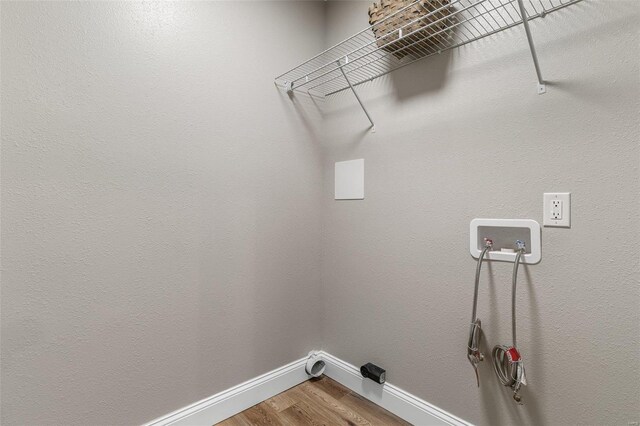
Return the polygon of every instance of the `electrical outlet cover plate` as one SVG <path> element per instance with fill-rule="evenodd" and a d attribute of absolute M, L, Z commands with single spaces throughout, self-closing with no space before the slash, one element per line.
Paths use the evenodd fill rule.
<path fill-rule="evenodd" d="M 546 227 L 571 227 L 571 206 L 570 193 L 544 193 L 543 198 L 543 225 Z"/>

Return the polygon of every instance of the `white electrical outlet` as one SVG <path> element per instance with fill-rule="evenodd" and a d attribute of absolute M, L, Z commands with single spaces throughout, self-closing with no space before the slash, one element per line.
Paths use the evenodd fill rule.
<path fill-rule="evenodd" d="M 557 199 L 552 199 L 551 202 L 551 219 L 556 220 L 562 220 L 562 211 L 563 203 L 561 200 Z"/>
<path fill-rule="evenodd" d="M 570 216 L 570 193 L 544 193 L 543 200 L 543 225 L 549 227 L 571 227 Z"/>

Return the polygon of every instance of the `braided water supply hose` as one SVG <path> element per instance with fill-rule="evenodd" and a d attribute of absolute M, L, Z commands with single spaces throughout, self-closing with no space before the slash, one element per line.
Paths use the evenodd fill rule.
<path fill-rule="evenodd" d="M 512 278 L 512 346 L 500 345 L 496 345 L 492 351 L 493 364 L 494 370 L 500 382 L 505 386 L 510 387 L 513 391 L 513 398 L 518 404 L 522 404 L 519 392 L 522 385 L 526 385 L 526 380 L 523 360 L 517 348 L 516 331 L 516 290 L 518 266 L 526 248 L 523 241 L 517 239 L 516 244 L 517 249 Z"/>
<path fill-rule="evenodd" d="M 484 359 L 484 355 L 479 350 L 479 341 L 481 333 L 481 321 L 476 316 L 480 274 L 483 260 L 487 252 L 492 248 L 493 244 L 492 240 L 485 238 L 484 241 L 485 245 L 478 259 L 475 280 L 475 288 L 469 337 L 467 349 L 467 356 L 469 361 L 474 369 L 478 388 L 479 386 L 479 382 L 478 363 Z"/>

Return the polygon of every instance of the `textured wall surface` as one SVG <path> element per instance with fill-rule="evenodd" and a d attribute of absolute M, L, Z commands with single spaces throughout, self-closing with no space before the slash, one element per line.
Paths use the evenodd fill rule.
<path fill-rule="evenodd" d="M 545 96 L 536 96 L 533 67 L 520 27 L 396 72 L 359 89 L 377 124 L 377 133 L 368 133 L 366 119 L 349 92 L 319 103 L 324 119 L 321 123 L 317 106 L 304 97 L 288 98 L 273 87 L 273 76 L 366 25 L 368 2 L 102 3 L 1 2 L 2 207 L 1 424 L 133 424 L 147 421 L 291 361 L 320 346 L 322 330 L 326 350 L 356 365 L 370 360 L 387 368 L 389 381 L 461 417 L 478 424 L 623 424 L 640 420 L 639 324 L 640 258 L 633 246 L 640 240 L 639 55 L 637 1 L 587 1 L 532 23 L 544 75 L 551 83 Z M 478 390 L 465 356 L 475 262 L 468 254 L 468 224 L 473 217 L 520 217 L 541 220 L 543 191 L 572 191 L 572 229 L 543 228 L 543 261 L 523 269 L 519 286 L 519 344 L 525 358 L 529 382 L 523 407 L 516 407 L 485 361 Z M 510 265 L 497 262 L 484 270 L 479 307 L 488 345 L 510 342 Z M 366 158 L 365 201 L 333 201 L 333 162 L 356 158 Z"/>
<path fill-rule="evenodd" d="M 546 95 L 535 95 L 535 74 L 522 28 L 516 28 L 400 70 L 361 88 L 359 93 L 376 122 L 377 133 L 367 133 L 368 122 L 350 92 L 329 99 L 326 106 L 323 278 L 325 350 L 358 366 L 369 360 L 386 368 L 389 381 L 457 415 L 479 425 L 511 425 L 624 424 L 640 421 L 639 260 L 637 245 L 640 240 L 639 129 L 640 69 L 638 26 L 640 1 L 586 1 L 532 23 L 543 73 L 551 82 Z M 474 374 L 464 355 L 472 302 L 475 261 L 468 255 L 468 223 L 475 217 L 532 218 L 542 223 L 542 192 L 572 191 L 572 229 L 543 228 L 542 263 L 522 269 L 518 292 L 519 340 L 530 383 L 523 394 L 525 406 L 515 407 L 508 390 L 499 385 L 488 361 L 482 365 L 481 388 L 476 389 Z M 485 269 L 481 283 L 479 310 L 489 345 L 510 342 L 510 264 L 498 262 Z M 365 158 L 365 201 L 333 201 L 333 162 Z M 330 2 L 328 8 L 328 45 L 367 25 L 367 2 Z"/>
<path fill-rule="evenodd" d="M 2 377 L 2 425 L 35 424 L 140 424 L 297 359 L 319 343 L 312 331 L 319 320 L 319 307 L 306 301 L 319 298 L 321 164 L 312 109 L 293 104 L 273 86 L 273 77 L 301 57 L 310 56 L 322 48 L 323 8 L 322 3 L 86 2 L 1 2 L 2 185 Z"/>

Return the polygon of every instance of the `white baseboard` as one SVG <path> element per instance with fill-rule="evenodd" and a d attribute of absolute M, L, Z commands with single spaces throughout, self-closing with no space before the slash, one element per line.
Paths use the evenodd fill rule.
<path fill-rule="evenodd" d="M 308 358 L 306 357 L 238 385 L 147 423 L 143 426 L 180 426 L 213 425 L 278 394 L 309 379 L 305 371 L 305 364 Z"/>
<path fill-rule="evenodd" d="M 309 378 L 305 371 L 307 356 L 277 369 L 154 420 L 143 426 L 188 426 L 213 425 L 305 381 Z M 469 423 L 389 383 L 380 385 L 361 376 L 358 368 L 325 352 L 319 352 L 326 364 L 325 375 L 335 380 L 344 386 L 411 423 L 419 426 L 439 425 L 471 426 Z"/>
<path fill-rule="evenodd" d="M 425 426 L 438 425 L 472 426 L 471 424 L 419 398 L 391 384 L 387 383 L 380 385 L 368 379 L 363 378 L 358 368 L 323 351 L 320 353 L 326 364 L 325 375 L 405 420 L 415 425 Z"/>

